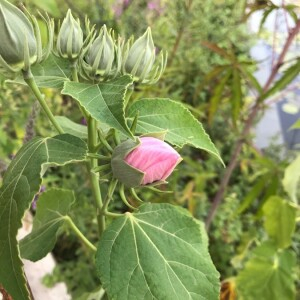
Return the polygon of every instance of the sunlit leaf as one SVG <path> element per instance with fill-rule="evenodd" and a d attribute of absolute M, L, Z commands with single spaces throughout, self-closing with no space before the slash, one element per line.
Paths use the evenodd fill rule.
<path fill-rule="evenodd" d="M 296 121 L 290 128 L 291 129 L 300 129 L 300 119 Z"/>
<path fill-rule="evenodd" d="M 211 260 L 208 252 L 207 237 L 203 224 L 195 220 L 186 213 L 169 204 L 148 204 L 142 205 L 136 213 L 128 213 L 114 220 L 106 230 L 101 238 L 96 256 L 96 266 L 102 283 L 110 298 L 115 300 L 136 299 L 204 299 L 215 300 L 219 299 L 219 281 L 218 274 Z"/>
<path fill-rule="evenodd" d="M 299 185 L 300 175 L 300 155 L 298 155 L 298 156 L 285 170 L 284 177 L 282 181 L 284 189 L 290 197 L 293 202 L 297 204 L 297 189 Z"/>
<path fill-rule="evenodd" d="M 279 248 L 284 248 L 288 247 L 292 244 L 291 238 L 295 230 L 296 220 L 296 207 L 289 202 L 277 196 L 271 196 L 268 200 L 263 207 L 263 211 L 265 218 L 264 227 L 270 237 L 274 239 Z"/>
<path fill-rule="evenodd" d="M 245 299 L 250 300 L 272 300 L 295 299 L 295 294 L 294 275 L 293 271 L 296 266 L 296 259 L 294 253 L 290 250 L 277 250 L 277 247 L 268 242 L 266 242 L 252 252 L 252 257 L 246 264 L 245 269 L 240 272 L 237 278 L 237 286 L 239 294 Z"/>

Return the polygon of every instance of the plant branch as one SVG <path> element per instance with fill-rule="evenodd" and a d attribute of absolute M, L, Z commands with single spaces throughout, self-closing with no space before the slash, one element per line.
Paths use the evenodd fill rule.
<path fill-rule="evenodd" d="M 97 249 L 82 233 L 74 223 L 70 217 L 68 216 L 64 216 L 64 218 L 68 223 L 68 224 L 74 232 L 85 245 L 94 252 L 98 251 L 97 250 Z"/>
<path fill-rule="evenodd" d="M 261 95 L 258 95 L 255 101 L 255 103 L 248 117 L 245 122 L 245 125 L 241 133 L 240 138 L 236 142 L 234 149 L 232 153 L 230 161 L 227 167 L 220 183 L 219 188 L 212 202 L 212 206 L 210 211 L 206 220 L 206 227 L 207 231 L 208 231 L 214 217 L 218 208 L 221 203 L 226 189 L 228 185 L 234 169 L 236 168 L 243 145 L 256 117 L 262 106 L 262 103 L 260 99 Z M 298 20 L 294 28 L 290 31 L 280 55 L 278 59 L 276 64 L 273 66 L 269 77 L 263 88 L 263 94 L 269 89 L 275 78 L 281 65 L 282 65 L 287 52 L 292 42 L 298 33 L 300 29 L 300 20 Z"/>
<path fill-rule="evenodd" d="M 27 84 L 39 102 L 41 106 L 46 114 L 48 118 L 53 125 L 60 134 L 64 133 L 64 131 L 63 130 L 54 117 L 44 98 L 39 89 L 30 70 L 28 71 L 23 71 L 23 76 L 24 80 Z"/>
<path fill-rule="evenodd" d="M 97 166 L 98 168 L 98 159 L 94 157 L 89 157 L 89 170 L 91 183 L 94 196 L 95 204 L 97 211 L 97 218 L 99 234 L 101 237 L 101 235 L 105 229 L 105 217 L 101 212 L 103 205 L 100 187 L 99 182 L 99 174 L 98 174 L 93 171 Z M 97 125 L 95 120 L 91 117 L 89 117 L 88 120 L 88 143 L 89 153 L 94 154 L 96 154 L 97 136 Z"/>

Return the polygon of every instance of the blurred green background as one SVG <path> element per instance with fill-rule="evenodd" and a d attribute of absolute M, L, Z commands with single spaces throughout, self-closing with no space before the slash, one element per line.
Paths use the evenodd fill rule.
<path fill-rule="evenodd" d="M 300 253 L 299 210 L 291 201 L 281 181 L 287 176 L 287 168 L 300 153 L 294 150 L 281 155 L 281 149 L 272 145 L 262 151 L 253 144 L 253 135 L 242 136 L 242 131 L 256 95 L 250 92 L 258 87 L 253 75 L 258 65 L 250 56 L 250 49 L 261 38 L 271 39 L 273 33 L 267 33 L 263 30 L 256 34 L 249 30 L 248 17 L 255 11 L 261 11 L 265 22 L 269 14 L 278 9 L 284 9 L 296 20 L 299 15 L 299 6 L 279 7 L 270 1 L 222 0 L 131 0 L 89 0 L 81 1 L 31 0 L 23 2 L 30 12 L 45 11 L 57 20 L 64 17 L 68 8 L 84 23 L 85 14 L 97 28 L 105 24 L 116 32 L 128 38 L 132 35 L 138 38 L 150 25 L 156 47 L 168 51 L 169 55 L 167 68 L 159 82 L 152 86 L 137 86 L 132 100 L 148 97 L 170 98 L 185 103 L 195 116 L 202 124 L 219 150 L 226 165 L 230 162 L 233 149 L 239 140 L 243 139 L 242 147 L 238 157 L 238 163 L 232 174 L 224 196 L 210 227 L 209 234 L 211 256 L 221 275 L 222 283 L 221 299 L 276 299 L 289 300 L 290 295 L 300 300 L 299 263 Z M 172 203 L 187 208 L 195 218 L 205 221 L 225 170 L 218 161 L 202 151 L 192 149 L 186 146 L 181 151 L 184 160 L 171 177 L 167 189 L 175 192 L 170 194 L 161 194 L 139 189 L 139 196 L 147 201 Z M 43 136 L 52 134 L 52 129 L 42 113 L 34 103 L 34 98 L 25 87 L 2 82 L 0 95 L 0 176 L 4 172 L 11 159 L 24 142 L 36 134 Z M 53 274 L 44 279 L 45 284 L 51 285 L 58 281 L 65 281 L 73 299 L 77 299 L 85 292 L 90 292 L 98 286 L 98 280 L 92 265 L 93 259 L 78 242 L 71 232 L 63 231 L 53 252 L 58 263 Z M 52 168 L 43 181 L 45 188 L 56 186 L 74 189 L 78 200 L 73 211 L 77 226 L 92 240 L 97 241 L 96 222 L 87 173 L 79 166 L 68 166 L 61 168 Z M 58 115 L 64 115 L 80 124 L 82 117 L 75 103 L 55 90 L 45 89 L 44 93 L 52 110 Z M 266 108 L 262 106 L 251 126 L 254 127 Z M 299 178 L 298 163 L 289 176 Z M 113 209 L 122 211 L 126 208 L 115 201 Z M 299 186 L 296 179 L 295 192 L 299 197 Z M 279 261 L 279 267 L 274 267 Z"/>

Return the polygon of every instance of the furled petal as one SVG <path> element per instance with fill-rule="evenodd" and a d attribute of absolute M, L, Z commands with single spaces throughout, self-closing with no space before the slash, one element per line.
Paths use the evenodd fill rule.
<path fill-rule="evenodd" d="M 129 153 L 125 159 L 126 162 L 133 167 L 145 173 L 142 184 L 145 185 L 156 181 L 165 180 L 172 172 L 178 163 L 182 160 L 180 156 L 171 146 L 164 142 L 158 139 L 151 137 L 141 137 L 140 139 L 141 143 L 139 147 L 135 148 L 132 152 Z"/>

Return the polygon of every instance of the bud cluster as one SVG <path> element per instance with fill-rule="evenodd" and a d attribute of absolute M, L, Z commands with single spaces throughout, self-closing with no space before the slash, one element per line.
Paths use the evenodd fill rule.
<path fill-rule="evenodd" d="M 126 43 L 123 38 L 119 36 L 115 38 L 113 30 L 109 28 L 109 31 L 105 25 L 100 30 L 98 35 L 94 36 L 82 52 L 79 63 L 81 76 L 87 80 L 97 81 L 112 78 L 126 74 L 130 74 L 135 82 L 152 84 L 158 81 L 162 74 L 166 66 L 167 54 L 162 51 L 157 59 L 156 50 L 153 41 L 150 28 L 148 28 L 144 34 L 134 42 L 132 37 Z"/>
<path fill-rule="evenodd" d="M 149 27 L 144 34 L 135 41 L 131 38 L 127 41 L 120 37 L 115 37 L 112 29 L 108 29 L 105 25 L 96 33 L 94 27 L 90 28 L 88 19 L 86 22 L 86 36 L 84 39 L 84 32 L 81 27 L 79 19 L 75 19 L 72 15 L 71 10 L 68 10 L 66 16 L 59 27 L 53 49 L 54 21 L 47 16 L 43 17 L 48 29 L 48 42 L 44 50 L 42 46 L 40 31 L 36 18 L 26 11 L 25 14 L 19 9 L 5 0 L 0 0 L 0 38 L 2 42 L 0 44 L 0 74 L 13 74 L 22 70 L 25 71 L 29 70 L 31 65 L 38 63 L 46 59 L 51 51 L 57 56 L 67 59 L 72 63 L 77 65 L 81 76 L 83 80 L 92 81 L 99 81 L 108 80 L 124 74 L 130 74 L 135 82 L 151 84 L 157 82 L 166 66 L 167 54 L 163 51 L 157 56 L 151 33 L 151 29 Z"/>

